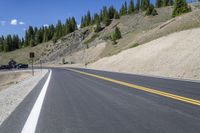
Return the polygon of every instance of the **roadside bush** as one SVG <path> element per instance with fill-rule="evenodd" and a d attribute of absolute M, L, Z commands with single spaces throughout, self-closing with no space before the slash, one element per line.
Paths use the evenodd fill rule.
<path fill-rule="evenodd" d="M 62 59 L 62 64 L 65 64 L 65 58 Z"/>

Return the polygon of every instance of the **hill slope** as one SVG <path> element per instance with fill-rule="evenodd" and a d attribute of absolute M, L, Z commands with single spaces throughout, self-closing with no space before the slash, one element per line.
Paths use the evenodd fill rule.
<path fill-rule="evenodd" d="M 90 26 L 76 31 L 68 35 L 63 37 L 56 42 L 58 43 L 53 43 L 52 41 L 38 45 L 34 48 L 29 47 L 11 52 L 7 53 L 0 53 L 0 64 L 6 64 L 10 58 L 14 58 L 17 62 L 28 63 L 29 61 L 29 52 L 36 52 L 35 64 L 39 63 L 40 59 L 44 64 L 54 64 L 54 65 L 65 63 L 85 64 L 89 64 L 93 63 L 102 58 L 111 56 L 133 47 L 137 44 L 141 45 L 151 41 L 170 34 L 176 32 L 188 29 L 200 27 L 200 11 L 197 7 L 191 12 L 175 18 L 171 18 L 172 11 L 172 7 L 157 8 L 158 14 L 157 16 L 144 16 L 143 13 L 123 16 L 119 19 L 113 20 L 111 24 L 103 29 L 101 32 L 97 33 L 94 32 L 94 27 Z M 109 38 L 110 35 L 117 25 L 122 33 L 122 39 L 118 40 L 118 45 L 113 45 Z M 159 42 L 153 47 L 155 51 L 159 51 L 160 47 Z M 137 51 L 132 51 L 133 53 L 127 56 L 134 57 Z M 141 58 L 147 59 L 145 55 L 141 55 Z M 145 64 L 151 63 L 146 60 L 147 63 L 143 62 Z M 176 51 L 180 54 L 182 54 L 181 51 Z M 126 65 L 123 66 L 125 67 L 120 69 L 126 69 Z M 101 63 L 105 65 L 106 61 Z M 102 69 L 106 69 L 106 67 L 102 67 Z M 126 62 L 125 60 L 121 62 Z"/>
<path fill-rule="evenodd" d="M 169 35 L 152 41 L 134 48 L 126 50 L 116 55 L 109 57 L 105 57 L 94 63 L 89 65 L 89 68 L 97 69 L 114 71 L 123 72 L 127 72 L 143 74 L 165 76 L 183 78 L 200 79 L 200 37 L 199 39 L 200 32 L 200 28 L 196 28 L 198 29 L 193 29 L 179 32 L 175 33 Z"/>

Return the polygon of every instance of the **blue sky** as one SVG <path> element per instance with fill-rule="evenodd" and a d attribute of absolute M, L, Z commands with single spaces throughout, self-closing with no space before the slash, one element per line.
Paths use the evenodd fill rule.
<path fill-rule="evenodd" d="M 24 36 L 24 31 L 29 25 L 36 26 L 42 26 L 46 24 L 56 24 L 57 20 L 62 20 L 63 23 L 67 17 L 73 16 L 77 19 L 78 23 L 80 23 L 80 19 L 82 15 L 83 15 L 89 10 L 93 13 L 99 11 L 104 5 L 108 6 L 113 5 L 118 9 L 119 9 L 121 5 L 126 0 L 1 0 L 0 5 L 0 35 L 15 34 L 19 34 L 21 37 Z M 127 3 L 129 3 L 129 0 L 127 0 Z M 151 1 L 154 2 L 154 0 Z"/>

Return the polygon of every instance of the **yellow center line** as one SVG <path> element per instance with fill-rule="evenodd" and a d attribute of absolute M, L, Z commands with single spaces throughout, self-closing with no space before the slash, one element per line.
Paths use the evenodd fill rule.
<path fill-rule="evenodd" d="M 186 97 L 173 94 L 161 91 L 150 88 L 137 85 L 121 81 L 105 77 L 89 73 L 73 69 L 69 69 L 67 70 L 71 70 L 71 71 L 86 75 L 98 78 L 104 80 L 108 81 L 122 85 L 133 88 L 139 90 L 140 90 L 154 94 L 161 96 L 167 97 L 173 99 L 187 103 L 189 103 L 195 105 L 200 106 L 200 100 L 197 100 L 189 98 Z"/>

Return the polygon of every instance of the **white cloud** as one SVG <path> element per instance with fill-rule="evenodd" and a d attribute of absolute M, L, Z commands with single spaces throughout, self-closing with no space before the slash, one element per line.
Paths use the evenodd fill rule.
<path fill-rule="evenodd" d="M 21 21 L 19 23 L 20 25 L 24 25 L 25 23 Z"/>
<path fill-rule="evenodd" d="M 49 27 L 49 25 L 48 24 L 44 24 L 43 27 Z"/>
<path fill-rule="evenodd" d="M 4 26 L 6 23 L 6 21 L 2 20 L 1 22 L 0 20 L 0 25 Z"/>
<path fill-rule="evenodd" d="M 17 19 L 12 19 L 14 20 L 11 20 L 10 24 L 13 25 L 17 25 L 18 23 Z"/>

